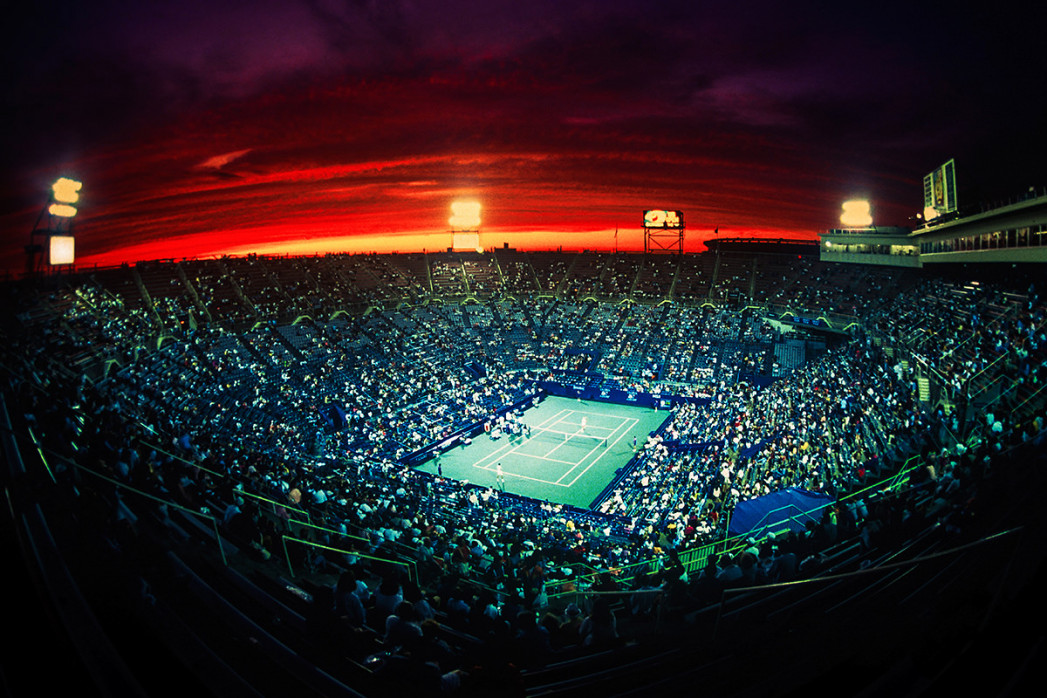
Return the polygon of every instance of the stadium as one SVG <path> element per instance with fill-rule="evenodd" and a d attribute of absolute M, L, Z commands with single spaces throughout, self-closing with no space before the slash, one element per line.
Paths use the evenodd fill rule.
<path fill-rule="evenodd" d="M 1047 193 L 1032 192 L 1013 201 L 929 220 L 914 230 L 853 228 L 825 232 L 819 241 L 718 239 L 704 252 L 530 252 L 508 248 L 427 253 L 167 259 L 6 282 L 3 417 L 10 559 L 23 559 L 17 604 L 31 610 L 17 657 L 43 653 L 83 695 L 508 696 L 649 695 L 677 689 L 736 695 L 921 695 L 992 682 L 995 695 L 1021 695 L 1042 661 L 1043 524 L 1037 516 L 1042 495 L 1047 331 L 1043 290 Z"/>

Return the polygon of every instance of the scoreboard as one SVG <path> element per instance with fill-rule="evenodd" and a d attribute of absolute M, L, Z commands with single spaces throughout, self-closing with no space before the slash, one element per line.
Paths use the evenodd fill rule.
<path fill-rule="evenodd" d="M 681 229 L 684 227 L 682 211 L 654 209 L 644 211 L 643 216 L 643 224 L 645 228 L 676 229 Z"/>

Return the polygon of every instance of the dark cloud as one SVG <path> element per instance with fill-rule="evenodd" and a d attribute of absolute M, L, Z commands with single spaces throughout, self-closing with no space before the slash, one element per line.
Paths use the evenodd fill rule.
<path fill-rule="evenodd" d="M 222 0 L 132 4 L 110 0 L 74 5 L 48 0 L 25 7 L 3 47 L 7 128 L 0 139 L 5 165 L 0 215 L 6 237 L 21 246 L 25 221 L 36 216 L 48 179 L 71 168 L 88 182 L 83 247 L 101 250 L 137 230 L 163 237 L 243 228 L 267 239 L 287 220 L 345 218 L 338 227 L 366 234 L 384 203 L 406 230 L 439 230 L 447 198 L 459 190 L 485 194 L 500 206 L 495 218 L 517 229 L 558 218 L 563 201 L 589 212 L 592 228 L 616 226 L 624 215 L 651 200 L 684 208 L 695 227 L 722 225 L 808 234 L 833 224 L 839 197 L 866 191 L 892 224 L 919 207 L 919 179 L 947 158 L 956 158 L 962 198 L 1005 195 L 1043 181 L 1046 59 L 1038 23 L 999 4 L 964 9 L 927 3 L 854 3 L 704 2 L 446 0 L 442 2 Z M 112 237 L 92 239 L 91 224 L 104 225 Z M 158 206 L 154 219 L 142 218 L 146 203 Z"/>

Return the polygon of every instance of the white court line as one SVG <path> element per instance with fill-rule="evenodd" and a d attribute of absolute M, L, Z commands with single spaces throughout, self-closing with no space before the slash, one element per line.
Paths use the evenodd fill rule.
<path fill-rule="evenodd" d="M 557 486 L 567 488 L 571 486 L 569 485 L 534 477 L 506 472 L 505 475 L 520 479 L 528 480 L 541 483 L 547 485 Z M 523 457 L 531 457 L 529 456 L 520 456 Z"/>
<path fill-rule="evenodd" d="M 576 415 L 588 415 L 594 417 L 599 422 L 604 422 L 612 420 L 622 420 L 637 419 L 630 417 L 622 417 L 622 416 L 588 412 L 583 410 L 568 409 L 567 410 L 571 416 Z M 614 431 L 620 427 L 620 423 L 614 427 L 600 426 L 589 423 L 587 426 Z M 580 423 L 566 422 L 572 426 L 582 426 L 580 421 Z"/>
<path fill-rule="evenodd" d="M 605 436 L 601 436 L 594 432 L 590 432 L 584 435 L 600 438 L 608 438 L 622 427 L 621 423 L 613 429 L 609 427 L 599 427 L 591 424 L 584 425 L 580 422 L 568 422 L 564 419 L 560 419 L 552 426 L 560 430 L 553 433 L 564 434 L 569 433 L 578 434 L 584 426 L 594 430 L 607 431 L 611 432 Z M 544 427 L 548 420 L 537 428 L 543 428 L 548 431 L 552 431 L 553 427 Z M 581 412 L 573 409 L 569 409 L 570 415 L 580 414 Z M 554 446 L 553 451 L 560 447 Z M 631 419 L 629 418 L 615 418 L 618 419 Z M 586 412 L 589 414 L 594 414 L 594 412 Z M 569 428 L 564 427 L 573 427 L 573 429 Z"/>
<path fill-rule="evenodd" d="M 564 412 L 573 412 L 568 408 L 561 408 L 558 412 L 548 418 L 537 426 L 540 428 L 545 426 L 552 420 L 560 418 Z"/>
<path fill-rule="evenodd" d="M 569 468 L 557 479 L 556 483 L 560 483 L 563 479 L 578 467 L 598 449 L 600 448 L 600 444 L 597 444 L 591 449 L 580 459 Z M 599 456 L 593 461 L 595 462 L 599 460 Z"/>
<path fill-rule="evenodd" d="M 504 456 L 514 453 L 518 446 L 508 441 L 486 456 L 471 464 L 475 468 L 492 472 L 495 468 L 489 467 Z"/>
<path fill-rule="evenodd" d="M 519 453 L 518 456 L 521 457 L 558 463 L 569 466 L 577 467 L 578 463 L 575 461 L 562 460 L 545 456 L 536 455 L 523 453 Z M 562 476 L 557 480 L 562 479 Z"/>
<path fill-rule="evenodd" d="M 610 445 L 591 463 L 582 470 L 568 485 L 569 487 L 574 485 L 580 478 L 602 458 L 606 455 L 608 451 L 624 438 L 627 436 L 630 429 L 638 424 L 639 419 L 635 418 L 628 418 L 632 423 Z"/>
<path fill-rule="evenodd" d="M 581 459 L 568 461 L 550 457 L 562 446 L 570 442 L 565 440 L 558 443 L 546 452 L 544 456 L 522 453 L 518 452 L 523 443 L 518 444 L 515 448 L 504 451 L 500 449 L 487 458 L 481 460 L 480 463 L 493 460 L 498 456 L 513 454 L 517 456 L 557 463 L 569 466 L 555 481 L 534 478 L 508 473 L 502 474 L 563 486 L 572 486 L 561 484 L 564 478 L 568 476 L 579 467 L 601 447 L 599 443 L 587 452 Z M 609 440 L 617 432 L 625 426 L 626 431 L 615 440 L 615 444 L 622 438 L 631 426 L 635 426 L 638 422 L 638 418 L 620 417 L 613 417 L 621 421 L 603 440 Z M 583 412 L 571 409 L 564 409 L 540 424 L 537 428 L 543 428 L 553 420 L 557 420 L 553 426 L 564 424 L 580 427 L 582 425 L 563 421 L 562 414 L 567 411 L 570 417 Z M 572 480 L 571 485 L 575 482 L 602 458 L 604 454 L 600 454 Z M 485 466 L 474 465 L 490 472 L 490 462 Z M 602 438 L 595 435 L 587 435 L 593 438 Z M 599 427 L 604 430 L 609 427 Z"/>
<path fill-rule="evenodd" d="M 587 433 L 586 436 L 593 436 L 597 438 L 610 438 L 625 424 L 629 423 L 629 421 L 638 422 L 638 418 L 602 415 L 601 421 L 617 420 L 620 422 L 613 427 L 601 426 L 590 424 L 585 425 L 587 429 L 604 430 L 609 432 L 606 436 L 601 437 L 594 433 Z M 565 422 L 561 420 L 555 425 L 566 424 L 582 429 L 582 423 Z M 569 410 L 572 414 L 588 414 L 600 417 L 600 413 L 590 413 L 574 410 Z"/>
<path fill-rule="evenodd" d="M 562 487 L 570 488 L 614 446 L 628 435 L 629 429 L 639 423 L 639 418 L 610 416 L 621 421 L 606 438 L 610 439 L 622 426 L 627 428 L 605 450 L 568 483 L 561 481 L 583 463 L 598 447 L 594 447 L 579 461 L 567 461 L 548 457 L 563 444 L 559 443 L 543 456 L 518 452 L 529 440 L 525 437 L 516 444 L 508 442 L 487 456 L 474 463 L 473 467 L 490 472 L 494 471 L 494 463 L 502 457 L 512 455 L 518 458 L 525 458 L 557 463 L 570 466 L 556 481 L 505 471 L 502 475 Z M 609 415 L 567 408 L 563 408 L 533 428 L 535 429 L 550 428 L 550 422 L 554 422 L 553 427 L 563 424 L 578 427 L 582 424 L 562 421 L 574 415 L 586 414 L 608 420 Z M 610 429 L 610 427 L 594 427 L 600 429 Z M 599 438 L 592 434 L 586 434 L 595 438 Z"/>
<path fill-rule="evenodd" d="M 565 461 L 549 457 L 558 449 L 562 446 L 567 444 L 569 440 L 565 440 L 546 452 L 545 456 L 539 456 L 528 454 L 516 454 L 518 455 L 545 461 L 558 463 L 571 466 L 554 481 L 549 484 L 561 485 L 564 478 L 570 475 L 573 471 L 579 467 L 596 451 L 601 448 L 601 444 L 596 445 L 585 454 L 582 458 L 575 461 Z M 610 439 L 619 430 L 625 427 L 625 431 L 615 441 L 615 445 L 627 433 L 629 428 L 639 422 L 638 418 L 616 417 L 620 422 L 604 440 Z M 603 457 L 604 454 L 600 454 L 572 480 L 568 487 L 575 482 Z M 572 414 L 577 414 L 581 411 L 571 410 L 566 410 Z M 564 422 L 558 420 L 554 426 L 558 426 Z M 581 427 L 580 422 L 577 426 Z M 599 438 L 594 435 L 593 438 Z"/>
<path fill-rule="evenodd" d="M 586 422 L 584 425 L 580 422 L 577 423 L 573 422 L 560 421 L 559 424 L 564 424 L 575 427 L 579 427 L 583 426 L 595 428 L 600 429 L 605 429 L 609 430 L 617 428 L 618 424 L 613 427 L 594 424 L 593 422 Z M 627 418 L 616 418 L 619 419 L 629 419 Z"/>
<path fill-rule="evenodd" d="M 575 414 L 588 415 L 596 417 L 605 418 L 612 417 L 622 419 L 631 419 L 633 418 L 620 417 L 617 415 L 609 415 L 600 412 L 594 413 L 583 410 L 579 410 L 568 408 L 564 408 Z M 637 406 L 625 406 L 631 409 L 650 409 Z"/>
<path fill-rule="evenodd" d="M 559 443 L 551 448 L 546 454 L 547 457 L 550 456 L 558 449 L 563 445 L 567 443 L 566 438 L 563 443 Z M 571 426 L 581 427 L 580 423 L 576 424 L 571 422 L 566 422 L 561 419 L 557 419 L 559 420 L 552 426 L 557 427 L 563 424 L 567 424 Z M 566 409 L 560 412 L 567 411 L 570 417 L 581 412 L 576 410 L 570 409 Z M 547 424 L 549 420 L 548 420 L 540 426 L 543 427 Z M 563 474 L 557 481 L 558 482 L 563 478 Z M 576 466 L 579 464 L 575 461 L 574 465 Z M 570 463 L 567 461 L 560 461 L 566 463 Z M 589 454 L 582 458 L 588 457 Z"/>
<path fill-rule="evenodd" d="M 631 422 L 617 439 L 611 444 L 586 467 L 567 485 L 569 487 L 574 485 L 577 481 L 579 479 L 602 458 L 607 454 L 607 452 L 627 435 L 630 428 L 634 427 L 640 421 L 636 418 L 627 418 L 628 421 L 622 424 L 621 426 L 625 426 L 630 422 Z M 572 471 L 575 469 L 572 468 L 557 480 L 557 484 Z M 580 466 L 584 459 L 577 464 Z"/>
<path fill-rule="evenodd" d="M 508 436 L 504 436 L 508 441 L 487 456 L 474 463 L 473 467 L 484 470 L 489 472 L 495 469 L 490 466 L 504 456 L 516 453 L 523 444 L 527 442 L 526 438 L 521 442 L 515 444 L 508 440 Z M 536 428 L 541 428 L 548 424 L 551 420 L 558 419 L 565 412 L 571 411 L 565 408 L 552 415 L 542 423 L 536 426 Z M 502 472 L 505 475 L 510 475 L 511 473 Z M 480 465 L 486 462 L 486 465 Z"/>
<path fill-rule="evenodd" d="M 561 482 L 564 478 L 570 475 L 575 469 L 579 467 L 596 451 L 600 448 L 599 444 L 589 450 L 589 452 L 557 479 L 557 483 Z M 623 435 L 628 431 L 629 423 L 633 418 L 622 418 L 623 420 L 605 440 L 609 439 L 620 429 L 624 426 L 626 429 Z M 578 478 L 582 475 L 605 455 L 606 451 L 597 456 L 572 482 L 576 482 Z M 619 436 L 615 443 L 622 437 Z"/>
<path fill-rule="evenodd" d="M 621 424 L 612 427 L 595 427 L 591 424 L 585 426 L 585 430 L 581 431 L 582 425 L 578 424 L 559 422 L 556 426 L 566 424 L 576 428 L 572 431 L 554 431 L 550 429 L 543 430 L 549 432 L 562 436 L 565 432 L 573 436 L 579 434 L 596 438 L 607 438 L 614 434 L 621 426 Z M 607 432 L 606 437 L 597 432 Z"/>

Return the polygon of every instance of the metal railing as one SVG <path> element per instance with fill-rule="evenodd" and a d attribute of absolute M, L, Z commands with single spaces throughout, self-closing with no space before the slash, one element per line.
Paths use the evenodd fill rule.
<path fill-rule="evenodd" d="M 752 545 L 748 539 L 753 539 L 759 544 L 768 538 L 772 530 L 776 531 L 790 522 L 797 522 L 804 517 L 817 519 L 821 512 L 840 503 L 865 496 L 873 492 L 888 492 L 900 489 L 908 483 L 912 472 L 925 465 L 920 456 L 911 456 L 896 473 L 878 482 L 806 511 L 797 510 L 796 514 L 744 533 L 705 543 L 696 547 L 679 551 L 676 556 L 688 574 L 702 569 L 712 555 L 734 555 Z M 575 577 L 552 580 L 546 583 L 548 587 L 574 586 L 578 588 L 548 594 L 550 599 L 580 599 L 594 593 L 589 588 L 601 574 L 610 574 L 621 585 L 635 580 L 641 573 L 656 572 L 664 569 L 665 556 L 657 556 L 646 560 L 627 565 L 592 571 Z"/>
<path fill-rule="evenodd" d="M 313 548 L 383 563 L 403 567 L 410 581 L 418 582 L 418 574 L 416 564 L 412 561 L 395 560 L 372 555 L 354 550 L 345 549 L 284 534 L 281 538 L 285 560 L 291 577 L 296 577 L 287 544 L 292 543 L 299 544 Z"/>

